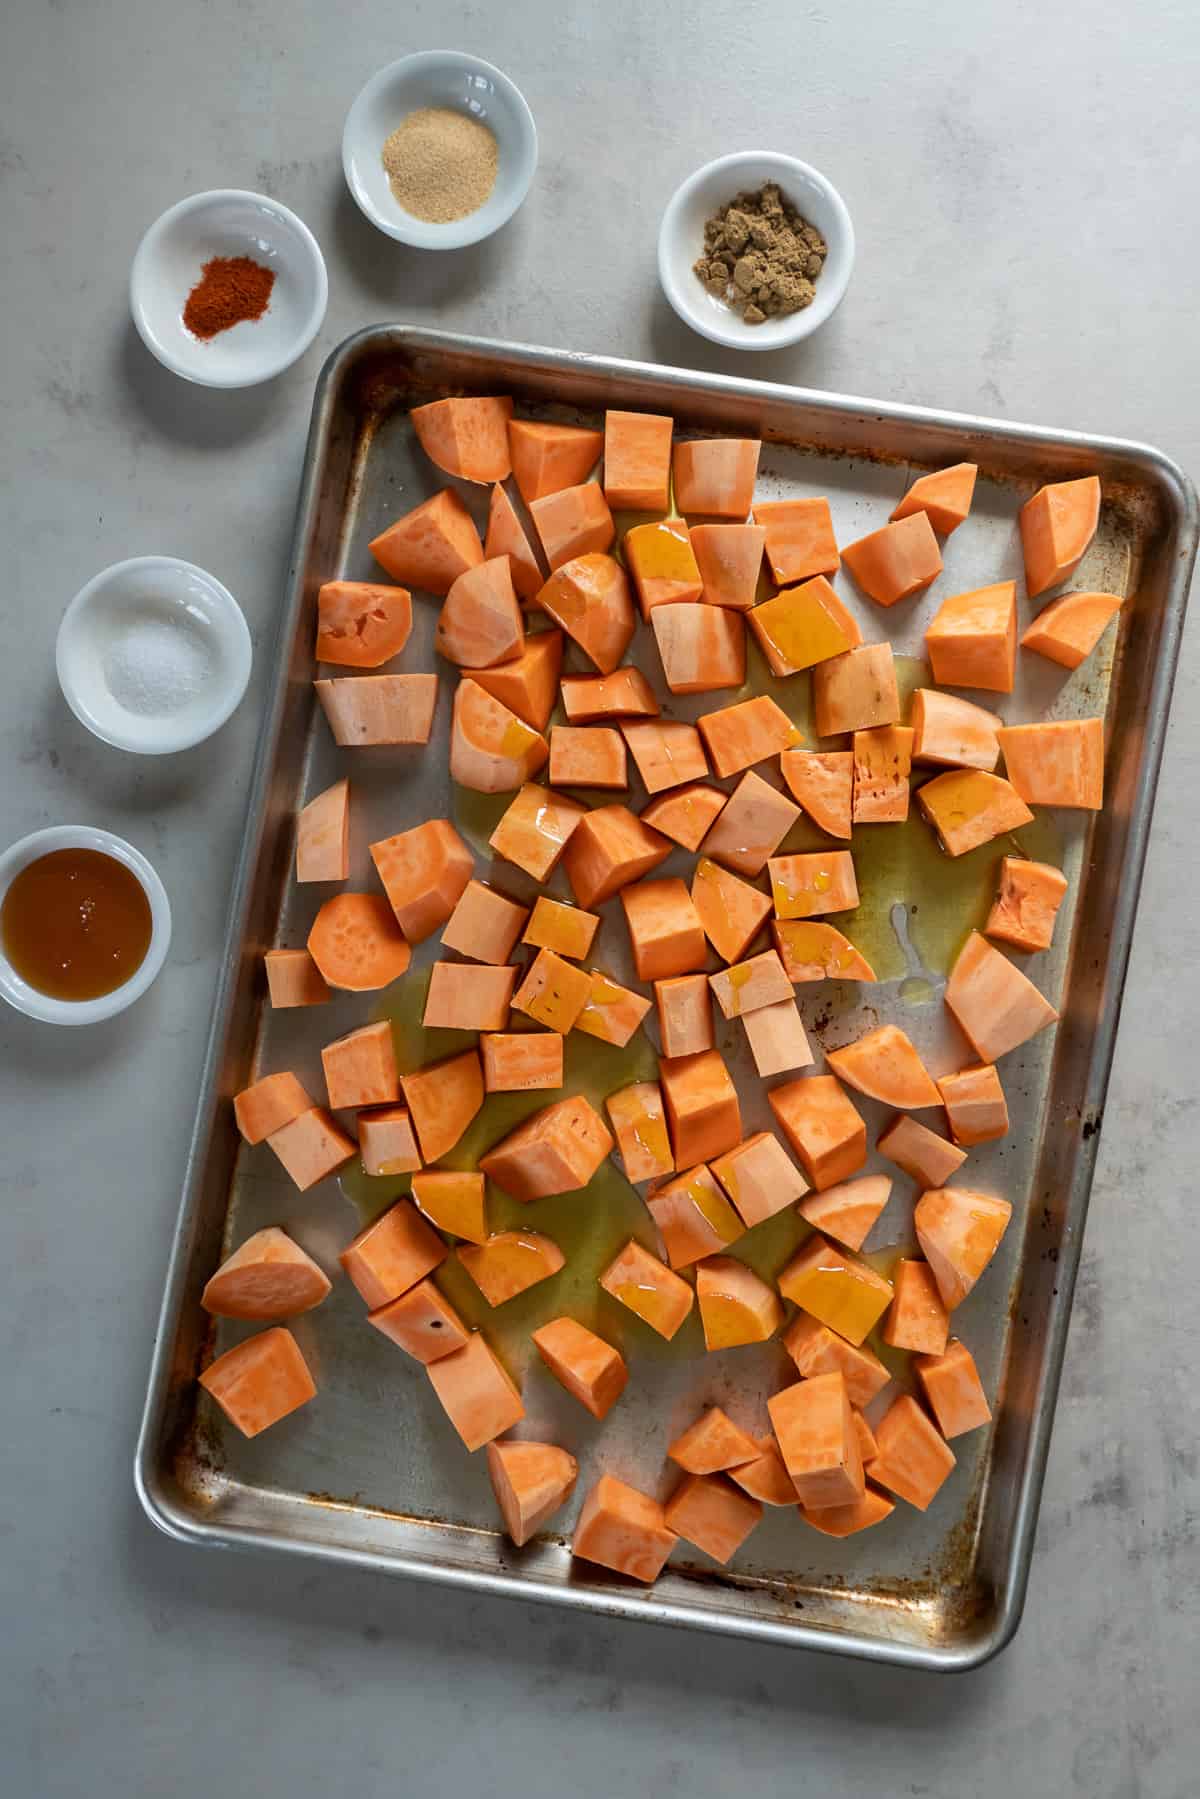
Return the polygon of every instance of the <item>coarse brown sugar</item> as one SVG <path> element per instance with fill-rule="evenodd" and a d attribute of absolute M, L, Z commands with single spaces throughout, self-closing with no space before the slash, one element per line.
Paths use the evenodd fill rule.
<path fill-rule="evenodd" d="M 782 195 L 778 185 L 769 182 L 756 191 L 739 193 L 704 224 L 704 252 L 692 266 L 710 293 L 737 311 L 748 325 L 788 315 L 809 306 L 815 297 L 815 284 L 823 269 L 828 249 L 822 236 Z"/>

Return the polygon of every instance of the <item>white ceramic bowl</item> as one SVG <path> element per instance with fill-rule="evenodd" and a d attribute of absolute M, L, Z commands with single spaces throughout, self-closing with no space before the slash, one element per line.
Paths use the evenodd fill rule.
<path fill-rule="evenodd" d="M 216 190 L 179 201 L 148 229 L 135 256 L 130 277 L 130 302 L 136 329 L 151 352 L 172 372 L 197 384 L 219 388 L 240 388 L 266 381 L 290 366 L 311 344 L 323 320 L 328 296 L 327 274 L 321 251 L 311 232 L 293 212 L 270 197 L 239 190 Z M 258 320 L 244 321 L 208 339 L 197 338 L 183 325 L 183 308 L 207 261 L 215 257 L 247 256 L 274 270 L 276 277 L 266 312 Z"/>
<path fill-rule="evenodd" d="M 498 69 L 476 57 L 453 51 L 426 51 L 405 57 L 380 70 L 359 93 L 347 116 L 343 134 L 343 166 L 349 190 L 365 216 L 384 233 L 397 240 L 422 249 L 456 249 L 482 240 L 507 223 L 524 200 L 536 169 L 538 149 L 537 133 L 531 111 L 517 87 Z M 393 194 L 381 158 L 383 144 L 409 112 L 430 106 L 464 111 L 486 125 L 497 138 L 498 166 L 493 192 L 480 208 L 460 220 L 444 224 L 424 222 L 403 209 Z"/>
<path fill-rule="evenodd" d="M 822 173 L 796 158 L 772 152 L 743 152 L 719 158 L 692 174 L 673 195 L 662 218 L 658 243 L 659 276 L 664 293 L 677 314 L 696 331 L 715 342 L 738 349 L 773 350 L 792 344 L 811 334 L 831 316 L 845 294 L 854 262 L 855 242 L 851 217 L 839 193 Z M 810 307 L 784 317 L 748 325 L 726 304 L 709 293 L 692 269 L 703 248 L 705 222 L 739 192 L 756 190 L 767 182 L 777 182 L 785 198 L 821 232 L 829 249 L 825 265 L 816 283 L 816 296 Z"/>
<path fill-rule="evenodd" d="M 0 856 L 0 906 L 14 878 L 29 864 L 54 851 L 75 848 L 91 849 L 106 854 L 125 865 L 138 879 L 149 901 L 151 912 L 151 939 L 145 958 L 129 980 L 111 992 L 92 1000 L 68 1001 L 52 997 L 29 985 L 11 966 L 0 939 L 0 996 L 18 1011 L 44 1022 L 73 1026 L 99 1022 L 123 1011 L 148 989 L 163 966 L 171 939 L 171 913 L 166 893 L 154 868 L 134 846 L 106 831 L 92 826 L 60 826 L 42 830 L 21 839 Z"/>
<path fill-rule="evenodd" d="M 67 607 L 56 640 L 56 667 L 61 690 L 75 716 L 97 737 L 119 749 L 154 755 L 187 749 L 209 737 L 229 718 L 245 693 L 252 662 L 251 638 L 243 614 L 228 590 L 209 573 L 187 562 L 166 556 L 144 556 L 113 565 L 91 579 Z M 136 640 L 144 653 L 162 645 L 167 633 L 182 657 L 184 670 L 204 671 L 204 679 L 182 703 L 150 711 L 141 709 L 152 694 L 130 692 L 129 646 Z M 121 703 L 134 697 L 140 705 Z"/>

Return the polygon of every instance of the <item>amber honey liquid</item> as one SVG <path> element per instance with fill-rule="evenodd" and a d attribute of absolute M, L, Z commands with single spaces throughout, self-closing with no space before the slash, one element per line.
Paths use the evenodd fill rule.
<path fill-rule="evenodd" d="M 85 848 L 69 848 L 51 852 L 25 867 L 13 880 L 0 907 L 0 936 L 6 956 L 17 974 L 40 993 L 65 1001 L 84 1001 L 107 995 L 128 981 L 142 963 L 150 945 L 152 926 L 151 907 L 139 879 L 122 863 L 105 853 Z"/>

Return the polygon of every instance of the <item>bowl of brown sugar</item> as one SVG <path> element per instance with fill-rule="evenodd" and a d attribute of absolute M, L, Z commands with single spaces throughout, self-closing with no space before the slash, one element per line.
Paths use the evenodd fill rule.
<path fill-rule="evenodd" d="M 343 167 L 350 192 L 364 215 L 386 235 L 420 249 L 455 249 L 480 241 L 508 222 L 526 197 L 537 163 L 537 132 L 529 107 L 511 79 L 490 64 L 459 51 L 428 51 L 407 56 L 378 72 L 359 93 L 347 116 L 343 136 Z"/>

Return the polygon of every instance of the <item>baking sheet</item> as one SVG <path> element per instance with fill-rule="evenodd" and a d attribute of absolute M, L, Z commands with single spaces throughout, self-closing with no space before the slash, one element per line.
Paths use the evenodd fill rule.
<path fill-rule="evenodd" d="M 1175 467 L 1148 448 L 736 381 L 396 328 L 361 333 L 334 352 L 318 387 L 272 695 L 261 742 L 198 1116 L 137 1461 L 138 1490 L 152 1519 L 194 1543 L 267 1545 L 535 1598 L 938 1668 L 970 1666 L 1003 1645 L 1019 1615 L 1196 531 L 1195 497 Z M 759 497 L 828 493 L 839 543 L 880 524 L 917 469 L 970 458 L 982 468 L 971 519 L 944 547 L 945 571 L 930 592 L 884 614 L 842 582 L 867 636 L 892 639 L 906 686 L 921 684 L 921 633 L 943 596 L 1020 573 L 1017 507 L 1042 481 L 1098 472 L 1105 488 L 1100 530 L 1072 584 L 1128 594 L 1119 625 L 1074 675 L 1023 655 L 1014 696 L 978 696 L 1010 719 L 1107 713 L 1108 801 L 1099 817 L 1048 812 L 1018 838 L 1027 852 L 1061 863 L 1072 884 L 1053 947 L 1030 970 L 1063 1015 L 1059 1026 L 1002 1062 L 1013 1127 L 1005 1142 L 974 1150 L 962 1178 L 1011 1199 L 1016 1215 L 994 1265 L 954 1319 L 994 1399 L 995 1427 L 955 1441 L 959 1466 L 925 1516 L 901 1504 L 884 1527 L 838 1543 L 773 1508 L 726 1571 L 683 1543 L 651 1592 L 571 1560 L 566 1546 L 577 1506 L 601 1467 L 662 1495 L 674 1484 L 664 1446 L 707 1403 L 764 1426 L 763 1401 L 795 1372 L 778 1343 L 706 1357 L 695 1316 L 670 1347 L 595 1292 L 593 1276 L 629 1233 L 655 1240 L 640 1200 L 610 1165 L 594 1191 L 518 1209 L 497 1196 L 492 1228 L 516 1220 L 557 1237 L 569 1254 L 564 1273 L 489 1316 L 463 1276 L 452 1289 L 524 1380 L 525 1435 L 561 1442 L 581 1459 L 577 1497 L 544 1537 L 518 1552 L 499 1534 L 483 1456 L 467 1457 L 417 1367 L 369 1327 L 348 1281 L 293 1327 L 320 1387 L 319 1400 L 254 1442 L 241 1439 L 195 1386 L 196 1370 L 246 1331 L 203 1314 L 198 1293 L 223 1254 L 255 1229 L 279 1222 L 335 1275 L 337 1251 L 405 1184 L 351 1176 L 298 1195 L 264 1146 L 249 1150 L 234 1133 L 229 1097 L 258 1073 L 289 1066 L 320 1094 L 320 1044 L 389 1009 L 411 1062 L 452 1048 L 448 1033 L 420 1046 L 419 991 L 439 938 L 420 946 L 410 975 L 386 996 L 339 996 L 330 1006 L 272 1014 L 263 999 L 262 950 L 302 942 L 326 890 L 291 881 L 295 807 L 344 772 L 353 780 L 351 888 L 371 884 L 367 843 L 432 816 L 454 817 L 486 868 L 486 835 L 505 803 L 452 790 L 445 755 L 454 673 L 431 652 L 436 605 L 420 598 L 402 668 L 439 667 L 441 687 L 431 751 L 337 751 L 311 689 L 316 588 L 326 578 L 373 578 L 368 539 L 444 482 L 416 446 L 405 409 L 447 391 L 512 392 L 523 414 L 599 424 L 605 405 L 672 412 L 681 430 L 762 434 Z M 878 1020 L 901 1022 L 938 1073 L 965 1059 L 940 1004 L 940 984 L 1006 842 L 954 863 L 934 857 L 925 826 L 856 828 L 853 846 L 865 907 L 834 920 L 878 963 L 879 987 L 827 983 L 796 989 L 811 1038 L 832 1049 Z M 601 1427 L 530 1362 L 529 1329 L 566 1309 L 599 1326 L 630 1360 L 629 1391 Z M 625 1053 L 571 1038 L 566 1089 L 601 1094 L 653 1070 L 653 1046 L 639 1034 Z M 896 1177 L 891 1202 L 867 1243 L 883 1267 L 911 1243 L 912 1182 L 873 1154 L 868 1165 Z M 774 1123 L 734 1022 L 717 1036 L 740 1078 L 746 1134 Z M 769 1274 L 803 1232 L 788 1214 L 734 1248 Z M 608 905 L 593 959 L 620 980 L 632 977 L 617 903 Z M 663 712 L 690 718 L 737 695 L 669 699 Z M 782 698 L 803 726 L 808 682 L 799 676 Z M 500 863 L 496 883 L 522 899 L 533 884 Z M 873 1141 L 888 1112 L 858 1097 Z M 630 653 L 658 672 L 645 629 Z M 480 522 L 487 492 L 459 485 Z M 660 872 L 685 872 L 691 861 L 681 851 Z M 509 1125 L 490 1113 L 488 1140 Z"/>

